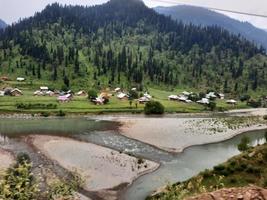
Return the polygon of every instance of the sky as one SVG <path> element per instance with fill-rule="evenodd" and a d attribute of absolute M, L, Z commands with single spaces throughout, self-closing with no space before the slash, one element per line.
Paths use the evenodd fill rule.
<path fill-rule="evenodd" d="M 41 11 L 47 5 L 54 2 L 58 2 L 62 4 L 83 5 L 92 5 L 105 3 L 108 0 L 0 0 L 0 19 L 2 19 L 9 24 L 17 21 L 21 18 L 32 16 L 36 12 Z M 178 3 L 192 5 L 208 7 L 213 7 L 232 10 L 240 11 L 244 12 L 255 13 L 263 15 L 267 15 L 267 1 L 265 0 L 210 0 L 148 0 L 144 0 L 145 4 L 150 7 L 161 6 L 168 6 L 177 5 Z M 260 28 L 267 30 L 267 18 L 254 17 L 250 16 L 240 15 L 227 13 L 223 13 L 233 18 L 237 19 L 241 21 L 247 21 Z M 164 1 L 169 2 L 167 3 L 163 3 Z M 170 3 L 171 2 L 178 2 L 176 3 Z"/>

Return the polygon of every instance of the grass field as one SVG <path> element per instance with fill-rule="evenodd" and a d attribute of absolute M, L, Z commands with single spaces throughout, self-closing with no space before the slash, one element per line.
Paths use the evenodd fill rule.
<path fill-rule="evenodd" d="M 61 110 L 67 113 L 100 113 L 119 113 L 123 112 L 128 113 L 139 113 L 143 112 L 144 105 L 140 104 L 139 103 L 136 109 L 136 106 L 134 101 L 131 108 L 128 100 L 120 100 L 113 96 L 108 104 L 104 105 L 95 105 L 88 101 L 87 97 L 81 97 L 75 96 L 71 102 L 65 103 L 60 103 L 57 101 L 57 97 L 39 96 L 33 96 L 34 88 L 38 88 L 45 83 L 39 83 L 34 85 L 27 83 L 9 82 L 8 85 L 15 87 L 17 87 L 23 91 L 23 95 L 19 97 L 14 97 L 8 96 L 0 97 L 0 113 L 7 113 L 12 112 L 35 113 L 46 112 L 55 113 Z M 196 103 L 186 103 L 174 101 L 169 101 L 168 96 L 172 94 L 177 94 L 183 91 L 178 89 L 173 91 L 161 90 L 163 89 L 148 88 L 149 93 L 153 96 L 153 100 L 160 101 L 164 105 L 166 113 L 194 113 L 206 111 L 208 110 L 205 107 Z M 27 110 L 21 109 L 17 109 L 16 105 L 17 103 L 34 104 L 40 103 L 41 104 L 56 104 L 58 108 L 54 109 L 31 109 Z M 216 100 L 217 106 L 223 109 L 223 110 L 247 108 L 246 103 L 242 103 L 240 102 L 234 107 L 230 105 L 226 104 L 224 100 Z M 7 84 L 2 85 L 3 88 Z"/>

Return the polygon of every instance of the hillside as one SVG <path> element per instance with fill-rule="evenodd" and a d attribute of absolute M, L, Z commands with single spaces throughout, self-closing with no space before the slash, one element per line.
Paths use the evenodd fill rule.
<path fill-rule="evenodd" d="M 267 75 L 265 50 L 257 47 L 244 38 L 234 35 L 218 27 L 201 27 L 177 23 L 169 18 L 159 14 L 145 6 L 143 2 L 138 0 L 123 0 L 112 0 L 105 4 L 91 7 L 73 6 L 61 6 L 57 4 L 48 5 L 43 11 L 15 25 L 8 27 L 0 33 L 0 73 L 14 80 L 18 76 L 27 78 L 29 85 L 46 83 L 53 88 L 82 88 L 114 86 L 129 87 L 133 85 L 142 87 L 152 85 L 170 85 L 174 87 L 191 87 L 203 89 L 213 88 L 227 92 L 240 93 L 261 89 L 266 90 Z"/>
<path fill-rule="evenodd" d="M 175 184 L 167 187 L 163 192 L 156 195 L 152 197 L 148 197 L 147 200 L 166 200 L 170 199 L 175 200 L 187 199 L 189 197 L 195 196 L 202 193 L 210 192 L 218 190 L 224 188 L 232 188 L 232 189 L 224 189 L 220 191 L 214 192 L 212 194 L 217 194 L 216 198 L 206 198 L 211 195 L 201 195 L 197 198 L 189 198 L 190 200 L 203 199 L 222 199 L 218 197 L 220 197 L 221 193 L 225 193 L 224 199 L 230 199 L 230 195 L 236 196 L 235 191 L 239 191 L 238 195 L 243 195 L 247 193 L 241 193 L 242 189 L 234 189 L 232 187 L 247 187 L 251 185 L 255 185 L 261 187 L 266 188 L 267 184 L 267 173 L 266 169 L 267 161 L 267 144 L 263 144 L 265 145 L 258 146 L 230 159 L 224 163 L 214 167 L 213 170 L 207 170 L 192 178 L 184 182 Z M 247 188 L 246 192 L 249 192 L 249 188 Z"/>
<path fill-rule="evenodd" d="M 0 18 L 0 29 L 6 28 L 7 24 L 2 20 Z"/>
<path fill-rule="evenodd" d="M 155 9 L 158 13 L 163 14 L 168 16 L 170 15 L 174 19 L 180 21 L 180 20 L 187 24 L 191 23 L 195 25 L 212 26 L 216 25 L 222 27 L 231 32 L 236 34 L 240 34 L 250 40 L 255 42 L 260 45 L 263 45 L 267 49 L 267 34 L 264 30 L 257 28 L 251 24 L 247 22 L 241 22 L 222 14 L 209 10 L 204 8 L 184 5 L 179 6 L 167 7 L 156 7 Z"/>

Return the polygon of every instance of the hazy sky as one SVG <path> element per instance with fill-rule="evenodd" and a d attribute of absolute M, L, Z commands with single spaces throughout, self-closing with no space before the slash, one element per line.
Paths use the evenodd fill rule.
<path fill-rule="evenodd" d="M 20 18 L 31 16 L 36 12 L 42 10 L 48 3 L 58 2 L 62 4 L 70 4 L 89 5 L 100 4 L 105 2 L 108 0 L 0 0 L 0 18 L 9 23 L 16 22 Z M 147 6 L 152 7 L 160 5 L 164 6 L 168 6 L 175 5 L 174 3 L 163 3 L 160 1 L 175 2 L 179 2 L 182 4 L 196 5 L 199 6 L 216 7 L 226 9 L 235 10 L 260 14 L 267 15 L 267 1 L 265 0 L 219 0 L 171 0 L 144 0 Z M 224 13 L 234 18 L 244 21 L 249 21 L 254 25 L 261 28 L 267 29 L 267 18 L 254 17 L 248 16 Z"/>

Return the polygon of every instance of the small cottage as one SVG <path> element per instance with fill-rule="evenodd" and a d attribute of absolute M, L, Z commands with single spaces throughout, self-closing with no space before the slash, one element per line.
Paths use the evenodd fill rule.
<path fill-rule="evenodd" d="M 19 96 L 23 95 L 22 91 L 16 88 L 10 91 L 11 96 Z"/>
<path fill-rule="evenodd" d="M 129 96 L 126 94 L 122 92 L 120 92 L 117 96 L 117 98 L 121 100 L 126 99 L 128 99 Z"/>
<path fill-rule="evenodd" d="M 168 99 L 172 101 L 177 101 L 178 100 L 178 96 L 176 95 L 172 95 L 168 96 Z"/>
<path fill-rule="evenodd" d="M 237 103 L 237 101 L 232 99 L 226 101 L 227 104 L 236 105 Z"/>
<path fill-rule="evenodd" d="M 149 102 L 150 102 L 150 99 L 146 97 L 142 97 L 138 99 L 139 103 L 142 104 Z"/>
<path fill-rule="evenodd" d="M 68 95 L 63 95 L 65 96 L 59 96 L 57 99 L 58 101 L 62 103 L 68 102 L 71 100 L 66 96 Z"/>
<path fill-rule="evenodd" d="M 114 91 L 118 93 L 119 92 L 121 91 L 121 88 L 115 88 L 115 90 Z"/>
<path fill-rule="evenodd" d="M 5 96 L 5 91 L 0 91 L 0 96 Z"/>
<path fill-rule="evenodd" d="M 78 96 L 87 96 L 87 93 L 83 90 L 80 91 L 75 94 Z"/>
<path fill-rule="evenodd" d="M 197 103 L 205 105 L 208 105 L 210 103 L 209 100 L 210 99 L 204 98 L 200 99 L 202 100 L 197 101 Z"/>
<path fill-rule="evenodd" d="M 41 86 L 40 89 L 41 92 L 46 92 L 50 89 L 49 88 L 45 86 Z"/>
<path fill-rule="evenodd" d="M 25 78 L 21 77 L 19 77 L 16 79 L 18 82 L 22 82 L 25 81 Z"/>

